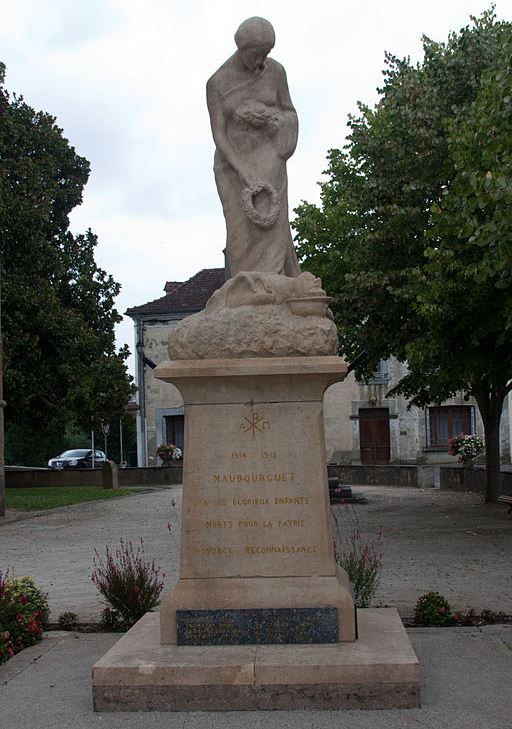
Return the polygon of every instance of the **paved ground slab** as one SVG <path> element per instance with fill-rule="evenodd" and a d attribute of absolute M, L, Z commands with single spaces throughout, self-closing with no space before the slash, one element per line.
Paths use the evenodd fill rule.
<path fill-rule="evenodd" d="M 510 676 L 512 672 L 512 626 L 489 626 L 482 628 L 410 629 L 408 633 L 421 665 L 422 708 L 374 711 L 176 712 L 94 714 L 92 704 L 91 667 L 120 637 L 113 634 L 87 634 L 51 633 L 46 641 L 16 656 L 0 668 L 0 727 L 8 729 L 152 729 L 269 729 L 370 729 L 512 729 L 512 698 L 510 692 Z"/>

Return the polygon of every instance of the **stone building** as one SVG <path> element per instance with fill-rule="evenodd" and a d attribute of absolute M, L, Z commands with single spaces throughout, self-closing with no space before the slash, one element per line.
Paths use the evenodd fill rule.
<path fill-rule="evenodd" d="M 179 391 L 172 385 L 154 378 L 153 371 L 154 367 L 169 358 L 167 347 L 169 330 L 185 317 L 201 311 L 214 291 L 221 287 L 225 280 L 225 270 L 220 268 L 203 269 L 186 282 L 167 282 L 164 287 L 165 295 L 149 303 L 131 308 L 125 313 L 135 321 L 134 332 L 136 359 L 136 369 L 135 376 L 139 409 L 137 415 L 137 450 L 138 466 L 157 465 L 156 449 L 161 443 L 172 442 L 183 449 L 184 443 L 184 423 L 183 402 Z"/>
<path fill-rule="evenodd" d="M 358 383 L 352 372 L 345 380 L 330 387 L 325 394 L 324 413 L 327 459 L 339 463 L 382 463 L 425 464 L 450 463 L 456 460 L 448 455 L 446 446 L 447 436 L 461 432 L 483 434 L 483 426 L 474 400 L 465 401 L 462 396 L 422 409 L 407 406 L 407 400 L 401 396 L 385 397 L 403 375 L 407 366 L 392 359 L 381 363 L 373 378 L 365 383 Z M 138 389 L 137 441 L 139 465 L 157 465 L 156 449 L 159 444 L 170 441 L 184 448 L 184 411 L 181 396 L 175 387 L 153 377 L 153 368 L 168 357 L 167 344 L 170 329 L 185 317 L 201 311 L 209 298 L 225 282 L 225 270 L 220 268 L 202 270 L 185 282 L 166 282 L 164 296 L 143 305 L 131 308 L 126 312 L 135 322 L 136 382 Z M 510 399 L 505 402 L 501 425 L 501 453 L 503 462 L 510 462 L 511 425 L 509 417 Z"/>

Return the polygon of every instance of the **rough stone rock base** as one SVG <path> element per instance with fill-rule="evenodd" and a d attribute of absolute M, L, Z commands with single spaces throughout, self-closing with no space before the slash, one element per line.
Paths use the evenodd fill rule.
<path fill-rule="evenodd" d="M 281 306 L 262 306 L 255 308 L 248 305 L 209 314 L 204 311 L 185 318 L 169 333 L 169 353 L 172 360 L 243 358 L 266 357 L 327 356 L 336 354 L 338 347 L 337 331 L 335 323 L 329 318 L 317 316 L 304 317 L 292 314 Z"/>
<path fill-rule="evenodd" d="M 93 698 L 95 711 L 182 711 L 387 709 L 412 708 L 420 705 L 420 686 L 418 661 L 396 609 L 363 609 L 358 611 L 359 639 L 353 643 L 303 645 L 197 646 L 160 645 L 159 614 L 148 613 L 93 666 Z"/>

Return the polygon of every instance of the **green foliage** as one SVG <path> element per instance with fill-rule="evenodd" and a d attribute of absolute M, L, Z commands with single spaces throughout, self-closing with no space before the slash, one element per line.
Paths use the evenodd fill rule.
<path fill-rule="evenodd" d="M 41 466 L 45 468 L 50 457 L 54 457 L 65 450 L 73 448 L 91 448 L 91 437 L 89 433 L 73 427 L 67 428 L 65 433 L 50 433 L 42 435 L 38 423 L 31 424 L 19 423 L 9 423 L 5 432 L 5 464 L 10 465 Z"/>
<path fill-rule="evenodd" d="M 18 605 L 20 611 L 28 614 L 37 611 L 41 613 L 40 620 L 43 627 L 47 626 L 49 615 L 48 596 L 41 588 L 37 587 L 33 578 L 26 576 L 17 578 L 12 572 L 8 571 L 4 583 L 5 594 Z"/>
<path fill-rule="evenodd" d="M 78 617 L 76 613 L 69 611 L 59 614 L 57 623 L 62 630 L 70 630 L 78 625 Z"/>
<path fill-rule="evenodd" d="M 4 580 L 0 572 L 0 663 L 4 662 L 13 655 L 26 647 L 36 644 L 42 638 L 42 632 L 48 621 L 49 613 L 47 594 L 35 585 L 34 579 L 27 577 L 17 578 L 13 575 L 7 574 Z"/>
<path fill-rule="evenodd" d="M 135 490 L 123 488 L 113 489 L 104 489 L 100 487 L 36 487 L 32 488 L 6 488 L 6 502 L 7 508 L 24 511 L 51 509 L 78 503 L 96 500 L 110 499 L 128 495 Z"/>
<path fill-rule="evenodd" d="M 496 20 L 492 9 L 440 44 L 424 37 L 424 63 L 415 65 L 387 54 L 381 98 L 374 109 L 360 104 L 360 115 L 350 120 L 350 134 L 344 151 L 329 151 L 328 181 L 321 183 L 321 207 L 303 202 L 294 221 L 299 256 L 306 267 L 323 278 L 327 291 L 335 297 L 332 307 L 338 324 L 342 351 L 350 359 L 366 348 L 368 358 L 359 364 L 356 374 L 362 379 L 372 374 L 380 359 L 392 356 L 408 364 L 410 370 L 394 390 L 419 407 L 448 399 L 458 391 L 476 397 L 485 426 L 488 487 L 487 500 L 494 500 L 499 492 L 499 426 L 502 404 L 512 378 L 512 288 L 510 232 L 512 228 L 511 123 L 512 74 L 511 70 L 512 24 Z"/>
<path fill-rule="evenodd" d="M 126 543 L 122 540 L 114 556 L 107 546 L 105 560 L 95 549 L 94 568 L 91 579 L 108 605 L 107 609 L 103 611 L 102 622 L 109 627 L 121 627 L 126 629 L 132 626 L 147 612 L 153 609 L 158 605 L 163 587 L 163 575 L 154 560 L 149 563 L 145 559 L 143 542 L 142 538 L 136 550 L 130 540 Z"/>
<path fill-rule="evenodd" d="M 114 325 L 122 319 L 113 305 L 121 287 L 110 276 L 95 264 L 94 255 L 97 239 L 91 231 L 75 236 L 69 232 L 69 214 L 82 200 L 82 191 L 89 175 L 89 162 L 78 155 L 62 134 L 51 115 L 35 111 L 20 97 L 11 97 L 0 88 L 0 251 L 2 263 L 2 326 L 4 343 L 6 426 L 27 429 L 27 435 L 36 422 L 40 440 L 63 434 L 68 426 L 89 428 L 93 417 L 121 415 L 132 391 L 125 364 L 127 349 L 115 350 Z"/>
<path fill-rule="evenodd" d="M 101 611 L 100 621 L 102 625 L 106 630 L 114 632 L 123 632 L 127 629 L 122 625 L 122 620 L 116 611 L 107 606 Z"/>
<path fill-rule="evenodd" d="M 64 433 L 51 433 L 41 436 L 39 424 L 11 423 L 6 427 L 5 438 L 5 464 L 10 465 L 39 466 L 46 467 L 48 460 L 69 449 L 91 448 L 91 431 L 72 425 L 67 427 Z M 110 434 L 107 439 L 107 454 L 109 459 L 121 464 L 120 439 L 120 421 L 117 417 L 110 420 Z M 136 431 L 134 418 L 126 414 L 122 419 L 123 437 L 123 456 L 125 461 L 130 452 L 136 450 Z M 94 429 L 95 435 L 95 447 L 101 450 L 105 450 L 105 442 L 103 434 L 98 423 Z"/>
<path fill-rule="evenodd" d="M 355 602 L 358 607 L 364 608 L 369 606 L 374 598 L 378 588 L 383 565 L 383 539 L 382 530 L 378 531 L 375 537 L 368 535 L 363 535 L 357 514 L 352 506 L 346 504 L 340 507 L 332 507 L 332 512 L 334 524 L 334 545 L 336 562 L 346 571 L 353 588 Z"/>
<path fill-rule="evenodd" d="M 450 605 L 442 595 L 437 592 L 429 592 L 420 597 L 417 602 L 415 608 L 415 620 L 416 624 L 429 627 L 448 626 L 454 624 L 454 616 L 452 615 Z"/>

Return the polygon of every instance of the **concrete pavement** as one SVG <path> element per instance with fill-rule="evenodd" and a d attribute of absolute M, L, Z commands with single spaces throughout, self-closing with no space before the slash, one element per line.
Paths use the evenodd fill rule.
<path fill-rule="evenodd" d="M 20 653 L 0 668 L 0 729 L 211 729 L 286 729 L 470 729 L 512 729 L 512 697 L 510 686 L 512 671 L 512 626 L 487 626 L 480 628 L 446 628 L 410 629 L 409 635 L 420 660 L 422 679 L 422 708 L 416 709 L 385 711 L 251 712 L 135 713 L 95 714 L 92 709 L 91 686 L 91 666 L 119 637 L 112 634 L 49 633 L 43 643 Z"/>

